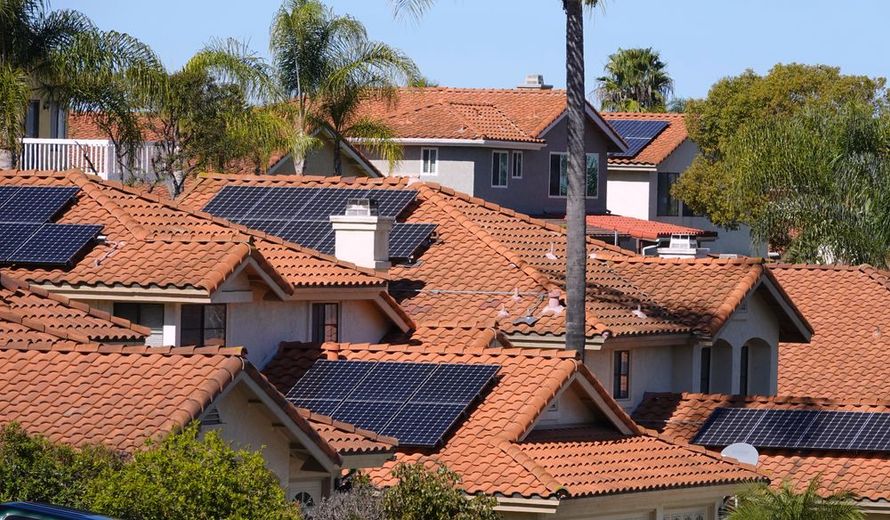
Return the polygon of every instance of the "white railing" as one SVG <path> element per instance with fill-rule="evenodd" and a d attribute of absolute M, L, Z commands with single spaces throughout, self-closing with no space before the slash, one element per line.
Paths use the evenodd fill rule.
<path fill-rule="evenodd" d="M 152 172 L 152 160 L 156 153 L 156 145 L 147 142 L 139 148 L 132 168 L 122 169 L 115 154 L 115 146 L 110 140 L 84 139 L 26 138 L 22 140 L 22 151 L 19 163 L 21 169 L 50 170 L 65 170 L 74 168 L 98 175 L 105 180 L 124 180 L 133 176 L 141 178 Z"/>

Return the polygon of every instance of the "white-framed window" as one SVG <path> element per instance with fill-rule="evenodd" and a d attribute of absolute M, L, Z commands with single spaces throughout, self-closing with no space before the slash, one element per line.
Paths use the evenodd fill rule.
<path fill-rule="evenodd" d="M 505 151 L 494 151 L 492 154 L 492 169 L 491 186 L 496 187 L 503 188 L 507 187 L 509 166 L 509 154 Z"/>
<path fill-rule="evenodd" d="M 438 171 L 438 148 L 421 148 L 422 165 L 422 169 L 421 173 L 424 175 L 437 175 Z"/>
<path fill-rule="evenodd" d="M 567 168 L 567 154 L 563 152 L 551 152 L 550 156 L 549 187 L 549 196 L 555 198 L 566 197 L 568 189 Z M 599 155 L 592 153 L 586 155 L 587 169 L 586 197 L 595 199 L 598 195 L 599 163 Z"/>
<path fill-rule="evenodd" d="M 613 352 L 613 397 L 618 400 L 625 400 L 630 398 L 630 381 L 631 359 L 631 354 L 629 350 L 619 350 Z"/>
<path fill-rule="evenodd" d="M 514 151 L 512 154 L 512 158 L 513 160 L 511 174 L 512 178 L 517 179 L 522 178 L 523 172 L 523 152 L 519 151 Z"/>
<path fill-rule="evenodd" d="M 333 342 L 338 342 L 340 339 L 340 327 L 339 323 L 340 313 L 340 305 L 334 302 L 312 303 L 312 342 L 316 343 Z"/>
<path fill-rule="evenodd" d="M 666 511 L 664 514 L 664 520 L 706 520 L 708 517 L 708 508 L 702 508 L 700 509 L 696 509 L 684 511 Z"/>

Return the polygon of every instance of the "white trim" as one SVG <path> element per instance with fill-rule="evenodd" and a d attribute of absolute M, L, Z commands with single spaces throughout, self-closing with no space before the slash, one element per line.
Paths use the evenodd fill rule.
<path fill-rule="evenodd" d="M 599 113 L 592 109 L 589 103 L 585 102 L 585 113 L 607 136 L 614 143 L 619 147 L 619 152 L 627 152 L 627 145 L 623 140 L 611 126 Z M 556 118 L 541 132 L 538 135 L 542 137 L 560 123 L 568 114 L 565 110 Z"/>
<path fill-rule="evenodd" d="M 420 155 L 421 161 L 420 175 L 429 176 L 438 176 L 438 147 L 422 147 Z M 424 152 L 435 152 L 435 161 L 431 161 L 432 170 L 429 172 L 424 172 L 425 165 Z"/>
<path fill-rule="evenodd" d="M 513 150 L 511 154 L 510 177 L 514 179 L 523 179 L 524 155 L 523 151 L 517 150 Z M 516 175 L 516 169 L 517 161 L 516 163 L 517 156 L 519 159 L 519 175 Z"/>
<path fill-rule="evenodd" d="M 657 166 L 634 165 L 619 163 L 617 164 L 607 161 L 609 174 L 610 173 L 614 172 L 619 174 L 623 172 L 645 172 L 650 173 L 657 172 Z"/>
<path fill-rule="evenodd" d="M 490 187 L 496 189 L 507 189 L 509 185 L 510 173 L 510 152 L 507 150 L 492 150 L 490 164 L 491 168 L 490 175 Z M 502 155 L 506 156 L 506 174 L 504 178 L 504 185 L 494 184 L 495 168 L 495 156 Z M 498 159 L 498 173 L 500 173 L 500 167 L 501 163 Z"/>
<path fill-rule="evenodd" d="M 556 514 L 560 504 L 560 500 L 554 497 L 549 499 L 537 498 L 510 497 L 502 496 L 494 496 L 498 504 L 494 507 L 494 511 L 503 512 L 534 513 L 541 514 Z"/>
<path fill-rule="evenodd" d="M 411 328 L 410 324 L 390 305 L 378 294 L 374 301 L 387 317 L 389 317 L 392 322 L 396 324 L 402 332 L 408 332 Z"/>
<path fill-rule="evenodd" d="M 396 144 L 417 146 L 444 147 L 452 146 L 475 147 L 498 148 L 509 148 L 527 150 L 540 150 L 546 147 L 546 143 L 479 139 L 416 138 L 397 138 L 390 140 Z M 365 140 L 361 138 L 350 138 L 349 142 L 361 144 Z"/>

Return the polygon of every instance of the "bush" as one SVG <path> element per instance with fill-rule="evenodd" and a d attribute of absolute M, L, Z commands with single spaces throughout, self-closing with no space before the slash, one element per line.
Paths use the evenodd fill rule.
<path fill-rule="evenodd" d="M 497 502 L 493 498 L 479 495 L 470 499 L 457 487 L 461 478 L 443 465 L 439 465 L 433 471 L 426 468 L 421 464 L 397 464 L 393 474 L 399 481 L 398 485 L 388 488 L 383 497 L 383 505 L 386 518 L 392 520 L 495 520 L 500 517 L 493 509 Z"/>
<path fill-rule="evenodd" d="M 182 432 L 167 436 L 164 440 L 145 451 L 137 452 L 129 462 L 120 469 L 105 471 L 94 480 L 88 491 L 87 502 L 93 510 L 125 520 L 273 519 L 282 520 L 299 518 L 298 508 L 288 502 L 276 476 L 266 468 L 260 453 L 244 450 L 233 450 L 214 430 L 199 438 L 198 425 L 194 423 Z"/>
<path fill-rule="evenodd" d="M 304 509 L 303 514 L 307 520 L 385 520 L 383 508 L 382 497 L 366 480 L 360 480 L 348 491 L 334 492 L 331 496 L 323 499 L 315 506 Z"/>

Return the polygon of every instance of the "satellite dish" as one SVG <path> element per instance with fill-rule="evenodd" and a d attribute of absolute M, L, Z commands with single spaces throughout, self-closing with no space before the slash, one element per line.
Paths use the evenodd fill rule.
<path fill-rule="evenodd" d="M 724 448 L 721 452 L 721 456 L 735 459 L 740 462 L 755 466 L 758 464 L 759 454 L 755 447 L 746 443 L 734 443 Z"/>

